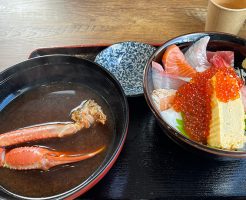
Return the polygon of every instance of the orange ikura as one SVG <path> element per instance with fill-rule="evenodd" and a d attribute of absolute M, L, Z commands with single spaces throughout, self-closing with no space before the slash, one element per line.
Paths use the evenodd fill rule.
<path fill-rule="evenodd" d="M 217 99 L 222 102 L 227 102 L 231 100 L 234 100 L 240 97 L 239 90 L 243 85 L 243 81 L 238 77 L 236 73 L 232 67 L 224 66 L 212 66 L 204 72 L 198 73 L 192 78 L 190 82 L 180 87 L 176 93 L 173 106 L 177 112 L 181 112 L 183 117 L 185 130 L 192 140 L 205 144 L 207 144 L 207 138 L 209 134 L 209 126 L 211 118 L 211 98 L 213 91 L 212 83 L 211 80 L 213 76 L 216 76 L 217 84 L 215 84 L 215 90 Z"/>

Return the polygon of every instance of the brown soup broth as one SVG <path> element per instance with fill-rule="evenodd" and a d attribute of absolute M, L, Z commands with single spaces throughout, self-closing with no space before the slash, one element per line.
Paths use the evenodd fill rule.
<path fill-rule="evenodd" d="M 105 145 L 106 150 L 94 157 L 86 160 L 75 163 L 57 166 L 48 171 L 36 170 L 26 170 L 22 171 L 12 170 L 5 168 L 0 168 L 0 185 L 4 188 L 11 192 L 22 196 L 33 197 L 41 197 L 52 196 L 66 191 L 80 184 L 90 176 L 102 163 L 114 139 L 114 135 L 113 116 L 107 103 L 103 98 L 90 88 L 81 85 L 66 83 L 54 83 L 49 85 L 37 87 L 24 93 L 15 99 L 0 112 L 0 133 L 2 133 L 27 126 L 50 122 L 62 122 L 71 121 L 69 115 L 71 110 L 80 104 L 83 100 L 90 99 L 94 99 L 102 108 L 107 117 L 107 121 L 105 125 L 95 125 L 88 129 L 84 129 L 73 135 L 61 138 L 37 141 L 19 146 L 26 146 L 39 145 L 55 149 L 59 151 L 79 152 L 84 151 L 89 152 Z"/>

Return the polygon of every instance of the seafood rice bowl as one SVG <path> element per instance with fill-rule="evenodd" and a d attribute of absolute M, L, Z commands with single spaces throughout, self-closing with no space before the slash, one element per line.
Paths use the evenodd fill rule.
<path fill-rule="evenodd" d="M 146 66 L 144 74 L 144 93 L 148 104 L 168 136 L 183 146 L 194 149 L 217 156 L 236 157 L 246 157 L 246 151 L 245 119 L 246 103 L 245 69 L 246 57 L 246 40 L 232 35 L 220 33 L 194 33 L 175 38 L 167 42 L 158 49 L 150 59 Z"/>

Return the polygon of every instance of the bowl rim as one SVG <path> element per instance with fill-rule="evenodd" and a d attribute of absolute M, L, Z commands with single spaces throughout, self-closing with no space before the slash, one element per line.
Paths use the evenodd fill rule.
<path fill-rule="evenodd" d="M 62 193 L 57 194 L 52 196 L 42 197 L 28 197 L 16 194 L 9 191 L 3 187 L 0 188 L 0 190 L 13 198 L 23 199 L 28 200 L 42 200 L 65 199 L 73 199 L 83 194 L 90 189 L 100 181 L 107 173 L 112 167 L 116 161 L 124 145 L 128 131 L 129 123 L 129 107 L 127 99 L 122 87 L 117 79 L 106 69 L 99 64 L 93 61 L 86 59 L 82 58 L 78 58 L 74 56 L 59 54 L 55 54 L 51 55 L 48 55 L 32 58 L 16 64 L 0 72 L 0 85 L 4 83 L 4 81 L 13 75 L 13 71 L 18 70 L 22 70 L 24 71 L 28 69 L 42 65 L 50 64 L 51 63 L 34 64 L 38 60 L 51 61 L 53 64 L 59 62 L 57 58 L 60 58 L 64 60 L 71 59 L 80 64 L 83 62 L 92 64 L 100 70 L 104 74 L 106 74 L 107 78 L 112 82 L 114 86 L 121 95 L 122 103 L 125 114 L 124 118 L 125 120 L 124 125 L 122 129 L 122 134 L 117 145 L 117 148 L 113 149 L 111 155 L 107 160 L 103 159 L 104 165 L 103 163 L 88 177 L 78 185 Z M 25 67 L 25 64 L 32 65 L 33 62 L 33 67 Z"/>
<path fill-rule="evenodd" d="M 162 118 L 159 111 L 157 110 L 151 97 L 151 95 L 148 91 L 148 71 L 151 65 L 151 63 L 154 59 L 162 50 L 167 48 L 170 44 L 175 44 L 174 40 L 180 39 L 184 37 L 192 37 L 196 36 L 197 38 L 201 38 L 201 37 L 214 35 L 231 37 L 237 40 L 238 39 L 245 42 L 246 44 L 246 39 L 240 37 L 232 34 L 220 32 L 208 32 L 204 31 L 206 32 L 193 32 L 185 34 L 180 35 L 176 37 L 170 39 L 163 43 L 155 52 L 150 58 L 146 65 L 145 65 L 143 82 L 145 99 L 152 112 L 162 127 L 166 129 L 167 130 L 163 132 L 166 134 L 170 137 L 173 137 L 197 149 L 219 156 L 233 158 L 246 158 L 246 151 L 234 151 L 226 150 L 210 147 L 194 141 L 186 137 L 182 134 L 176 130 L 165 121 Z M 190 40 L 186 42 L 194 42 L 194 40 Z M 178 43 L 180 44 L 184 43 L 183 41 L 182 43 Z"/>

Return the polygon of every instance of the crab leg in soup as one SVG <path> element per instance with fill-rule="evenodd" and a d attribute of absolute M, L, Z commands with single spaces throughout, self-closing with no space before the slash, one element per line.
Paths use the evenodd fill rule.
<path fill-rule="evenodd" d="M 71 122 L 51 123 L 38 125 L 27 127 L 4 133 L 0 135 L 0 147 L 5 147 L 37 140 L 52 138 L 62 137 L 74 134 L 80 130 L 84 128 L 90 128 L 93 124 L 97 122 L 105 125 L 106 120 L 106 116 L 103 112 L 101 107 L 93 100 L 86 100 L 81 103 L 78 107 L 74 108 L 71 112 L 71 119 L 75 122 Z"/>

